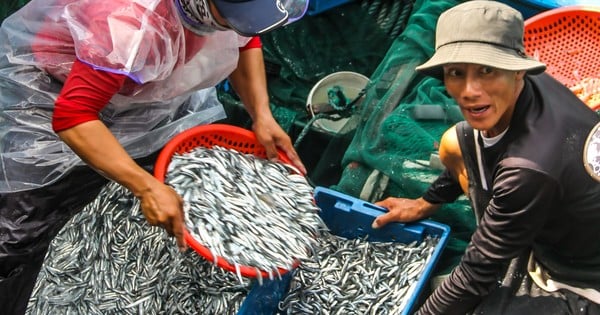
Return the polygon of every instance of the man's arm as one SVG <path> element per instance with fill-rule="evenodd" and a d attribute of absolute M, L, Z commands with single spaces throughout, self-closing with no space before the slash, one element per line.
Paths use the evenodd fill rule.
<path fill-rule="evenodd" d="M 296 167 L 304 174 L 306 170 L 293 146 L 290 138 L 285 131 L 281 128 L 272 115 L 269 104 L 269 98 L 267 90 L 266 76 L 262 50 L 261 48 L 251 48 L 240 51 L 240 56 L 237 69 L 229 76 L 231 84 L 243 103 L 253 122 L 253 129 L 259 141 L 265 148 L 269 159 L 277 159 L 277 149 L 282 150 Z"/>
<path fill-rule="evenodd" d="M 460 263 L 451 274 L 433 293 L 426 301 L 417 314 L 464 314 L 471 310 L 493 289 L 504 268 L 511 260 L 530 247 L 534 239 L 546 220 L 546 211 L 555 200 L 558 193 L 558 184 L 545 174 L 531 169 L 524 168 L 500 167 L 494 183 L 493 197 L 486 209 Z"/>
<path fill-rule="evenodd" d="M 55 110 L 53 118 L 53 128 L 61 139 L 86 163 L 104 176 L 117 182 L 129 189 L 134 195 L 140 199 L 142 211 L 150 224 L 160 226 L 166 229 L 168 233 L 175 236 L 179 247 L 183 250 L 186 246 L 183 237 L 183 218 L 182 201 L 179 195 L 170 187 L 160 182 L 136 163 L 128 154 L 109 130 L 98 118 L 98 112 L 122 86 L 124 78 L 116 75 L 94 70 L 89 66 L 76 61 L 56 102 Z"/>

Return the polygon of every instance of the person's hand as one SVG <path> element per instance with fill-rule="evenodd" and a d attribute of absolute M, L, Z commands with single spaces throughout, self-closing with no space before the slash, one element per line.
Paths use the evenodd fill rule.
<path fill-rule="evenodd" d="M 373 221 L 372 226 L 374 229 L 382 227 L 391 222 L 411 222 L 425 218 L 433 214 L 441 205 L 436 204 L 432 204 L 426 201 L 422 198 L 415 199 L 399 198 L 390 197 L 375 203 L 375 205 L 388 209 L 388 212 L 379 216 Z"/>
<path fill-rule="evenodd" d="M 167 231 L 169 235 L 174 236 L 180 251 L 185 251 L 187 248 L 184 238 L 184 229 L 183 200 L 174 189 L 164 184 L 157 181 L 150 189 L 144 191 L 138 196 L 141 202 L 141 209 L 146 219 L 150 225 L 162 227 Z"/>
<path fill-rule="evenodd" d="M 278 149 L 284 152 L 291 162 L 294 167 L 296 167 L 304 176 L 306 173 L 306 169 L 293 146 L 290 138 L 287 134 L 274 119 L 262 118 L 264 119 L 257 119 L 253 124 L 253 130 L 259 142 L 265 147 L 268 159 L 274 161 L 278 160 Z"/>

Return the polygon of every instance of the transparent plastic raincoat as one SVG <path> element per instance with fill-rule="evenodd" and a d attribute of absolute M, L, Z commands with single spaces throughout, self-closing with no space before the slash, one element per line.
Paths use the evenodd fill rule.
<path fill-rule="evenodd" d="M 0 193 L 32 189 L 52 183 L 75 166 L 83 163 L 52 131 L 51 120 L 55 100 L 75 58 L 98 69 L 127 75 L 129 79 L 125 86 L 100 113 L 100 118 L 109 128 L 133 158 L 143 157 L 158 150 L 175 134 L 190 127 L 224 118 L 224 112 L 213 87 L 231 73 L 237 65 L 239 48 L 250 40 L 231 31 L 216 31 L 203 36 L 196 35 L 183 28 L 172 0 L 34 0 L 4 21 L 0 30 Z"/>

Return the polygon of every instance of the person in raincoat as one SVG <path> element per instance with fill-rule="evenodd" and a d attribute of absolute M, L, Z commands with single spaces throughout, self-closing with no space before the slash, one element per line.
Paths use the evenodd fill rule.
<path fill-rule="evenodd" d="M 224 110 L 216 98 L 215 85 L 228 78 L 253 120 L 253 131 L 271 159 L 276 159 L 278 150 L 282 150 L 302 173 L 305 169 L 293 147 L 290 138 L 276 122 L 270 111 L 259 35 L 302 18 L 307 8 L 307 0 L 33 0 L 4 21 L 0 29 L 0 309 L 2 314 L 23 314 L 50 242 L 69 219 L 97 196 L 102 186 L 110 179 L 129 189 L 141 201 L 141 209 L 149 224 L 162 227 L 175 238 L 179 247 L 184 250 L 182 199 L 173 189 L 155 179 L 150 172 L 157 153 L 168 140 L 183 130 L 224 118 Z"/>
<path fill-rule="evenodd" d="M 373 227 L 379 228 L 393 221 L 407 222 L 429 217 L 443 204 L 452 202 L 464 193 L 470 200 L 478 225 L 459 264 L 428 298 L 415 314 L 600 314 L 600 243 L 596 240 L 600 232 L 600 185 L 584 164 L 587 139 L 594 134 L 600 118 L 566 87 L 544 72 L 546 65 L 525 55 L 523 39 L 524 22 L 520 13 L 509 6 L 495 1 L 468 1 L 450 9 L 440 15 L 436 29 L 436 51 L 429 60 L 415 69 L 420 72 L 443 80 L 448 94 L 455 99 L 465 119 L 445 132 L 440 142 L 440 156 L 446 168 L 420 199 L 390 197 L 375 203 L 390 210 L 374 220 Z"/>

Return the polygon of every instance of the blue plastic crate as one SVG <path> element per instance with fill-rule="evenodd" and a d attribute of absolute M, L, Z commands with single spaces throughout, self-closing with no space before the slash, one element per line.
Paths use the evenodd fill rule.
<path fill-rule="evenodd" d="M 397 223 L 392 223 L 375 230 L 370 227 L 376 217 L 386 212 L 386 209 L 342 193 L 323 187 L 316 187 L 314 194 L 315 202 L 321 210 L 321 216 L 333 234 L 351 239 L 368 236 L 369 241 L 397 242 L 410 243 L 414 241 L 420 242 L 428 236 L 438 237 L 439 241 L 412 294 L 402 314 L 403 315 L 412 313 L 424 290 L 436 264 L 448 240 L 450 228 L 446 225 L 430 220 L 423 220 L 407 224 Z M 266 281 L 262 286 L 255 285 L 246 298 L 237 315 L 260 314 L 274 314 L 277 310 L 277 305 L 287 292 L 288 288 L 293 276 L 293 272 L 289 272 L 279 280 Z"/>
<path fill-rule="evenodd" d="M 353 0 L 309 0 L 309 4 L 307 13 L 310 15 L 315 15 L 343 4 L 351 2 Z"/>

